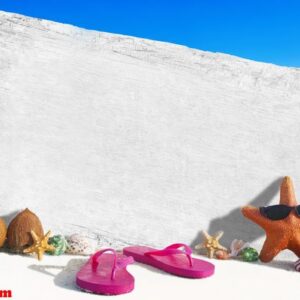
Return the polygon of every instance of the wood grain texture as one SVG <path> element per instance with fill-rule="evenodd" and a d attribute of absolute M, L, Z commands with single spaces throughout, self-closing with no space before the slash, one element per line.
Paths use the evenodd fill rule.
<path fill-rule="evenodd" d="M 102 244 L 117 246 L 139 243 L 160 246 L 176 241 L 195 243 L 199 229 L 225 230 L 225 236 L 255 240 L 263 233 L 240 215 L 239 207 L 250 204 L 262 205 L 273 200 L 279 190 L 277 179 L 285 175 L 293 177 L 298 195 L 300 182 L 300 70 L 255 62 L 223 54 L 206 52 L 171 44 L 86 30 L 47 21 L 1 12 L 0 19 L 0 215 L 8 215 L 13 211 L 28 207 L 39 215 L 46 230 L 51 229 L 53 233 L 84 232 Z"/>

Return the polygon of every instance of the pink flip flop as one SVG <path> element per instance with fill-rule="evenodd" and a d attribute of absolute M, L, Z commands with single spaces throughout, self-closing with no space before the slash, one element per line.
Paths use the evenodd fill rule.
<path fill-rule="evenodd" d="M 127 293 L 134 289 L 134 278 L 126 269 L 127 265 L 133 263 L 134 259 L 130 256 L 125 256 L 121 254 L 117 254 L 115 250 L 109 248 L 107 249 L 101 250 L 92 255 L 86 264 L 79 271 L 76 276 L 76 283 L 78 287 L 86 291 L 99 294 L 112 295 L 117 295 Z M 104 252 L 112 252 L 112 254 L 108 254 Z"/>
<path fill-rule="evenodd" d="M 192 278 L 204 278 L 213 275 L 215 267 L 212 263 L 191 257 L 192 251 L 190 247 L 184 244 L 180 244 L 176 243 L 178 244 L 173 244 L 161 250 L 159 250 L 144 246 L 134 246 L 126 247 L 122 250 L 124 254 L 133 257 L 135 261 L 149 265 L 155 267 L 164 271 L 178 276 Z M 183 247 L 183 250 L 179 249 Z"/>

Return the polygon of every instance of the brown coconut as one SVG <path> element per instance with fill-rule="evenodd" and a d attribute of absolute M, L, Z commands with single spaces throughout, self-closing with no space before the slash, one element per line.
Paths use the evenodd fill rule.
<path fill-rule="evenodd" d="M 7 229 L 6 225 L 3 219 L 0 218 L 0 247 L 2 247 L 6 239 Z"/>
<path fill-rule="evenodd" d="M 17 215 L 10 223 L 8 227 L 7 234 L 7 244 L 10 249 L 16 252 L 23 252 L 24 248 L 32 245 L 33 243 L 30 231 L 33 230 L 38 236 L 43 237 L 44 233 L 42 225 L 38 217 L 32 212 L 27 208 Z"/>

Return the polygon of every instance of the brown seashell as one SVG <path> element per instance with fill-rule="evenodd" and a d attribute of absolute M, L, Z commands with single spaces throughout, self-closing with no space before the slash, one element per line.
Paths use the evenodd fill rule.
<path fill-rule="evenodd" d="M 6 239 L 7 229 L 6 225 L 3 219 L 0 218 L 0 247 L 2 247 Z"/>
<path fill-rule="evenodd" d="M 224 260 L 229 259 L 229 255 L 227 251 L 221 250 L 217 250 L 219 251 L 216 251 L 215 255 L 217 259 Z"/>
<path fill-rule="evenodd" d="M 40 237 L 44 236 L 44 233 L 42 225 L 38 217 L 32 212 L 27 208 L 17 215 L 10 223 L 8 227 L 7 234 L 7 243 L 9 248 L 16 252 L 22 252 L 24 248 L 33 245 L 33 240 L 30 232 L 32 230 Z"/>

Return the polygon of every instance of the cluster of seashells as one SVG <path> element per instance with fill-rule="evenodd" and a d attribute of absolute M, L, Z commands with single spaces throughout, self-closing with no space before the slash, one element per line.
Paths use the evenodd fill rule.
<path fill-rule="evenodd" d="M 32 212 L 27 208 L 21 212 L 12 220 L 7 228 L 4 220 L 0 218 L 0 248 L 6 244 L 9 249 L 13 252 L 22 253 L 25 248 L 32 245 L 33 241 L 30 232 L 33 231 L 40 237 L 44 236 L 44 231 L 40 219 Z M 54 246 L 55 250 L 49 253 L 53 255 L 60 255 L 64 253 L 75 255 L 90 255 L 96 251 L 96 242 L 91 240 L 80 234 L 73 234 L 68 236 L 57 235 L 50 237 L 48 243 L 53 246 Z M 231 242 L 230 251 L 220 250 L 215 251 L 215 258 L 223 260 L 236 257 L 240 257 L 245 261 L 256 261 L 258 258 L 258 252 L 253 248 L 249 247 L 249 243 L 236 239 Z M 300 272 L 300 259 L 293 264 L 296 271 Z"/>
<path fill-rule="evenodd" d="M 223 260 L 235 257 L 237 257 L 241 254 L 242 250 L 248 247 L 249 247 L 249 245 L 248 243 L 243 241 L 243 240 L 234 239 L 231 244 L 230 247 L 230 251 L 220 250 L 216 251 L 215 255 L 217 259 L 221 259 Z"/>
<path fill-rule="evenodd" d="M 44 231 L 40 219 L 32 212 L 27 208 L 21 212 L 12 220 L 7 228 L 4 220 L 0 218 L 0 247 L 7 246 L 12 252 L 19 253 L 23 253 L 24 249 L 32 245 L 33 241 L 31 231 L 34 231 L 38 237 L 44 236 Z M 60 255 L 64 253 L 76 255 L 91 255 L 96 249 L 96 243 L 80 234 L 75 234 L 65 237 L 62 235 L 57 235 L 50 237 L 48 243 L 56 249 L 52 252 L 46 252 L 49 254 L 56 255 Z"/>

